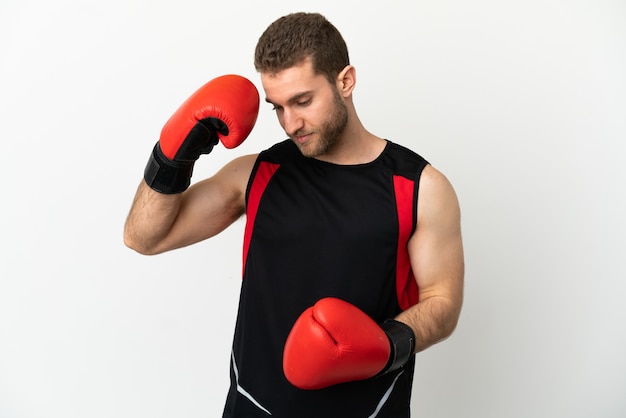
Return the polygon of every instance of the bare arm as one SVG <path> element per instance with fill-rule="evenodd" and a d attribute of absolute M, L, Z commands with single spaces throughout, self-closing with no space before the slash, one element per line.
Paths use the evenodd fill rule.
<path fill-rule="evenodd" d="M 414 331 L 416 338 L 415 352 L 419 352 L 449 336 L 455 328 L 460 314 L 463 298 L 464 260 L 460 222 L 460 211 L 458 201 L 452 186 L 442 173 L 428 165 L 422 174 L 419 191 L 417 229 L 408 245 L 412 268 L 419 287 L 419 302 L 399 315 L 396 319 L 409 325 Z"/>
<path fill-rule="evenodd" d="M 233 160 L 212 177 L 196 183 L 183 193 L 169 195 L 159 193 L 151 189 L 144 181 L 140 183 L 125 224 L 124 233 L 124 243 L 130 248 L 142 254 L 156 254 L 193 244 L 218 234 L 240 217 L 245 212 L 245 191 L 249 177 L 257 155 L 249 155 Z"/>

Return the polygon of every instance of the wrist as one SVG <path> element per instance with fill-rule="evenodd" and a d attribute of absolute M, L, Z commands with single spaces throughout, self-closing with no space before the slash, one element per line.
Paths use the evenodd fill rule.
<path fill-rule="evenodd" d="M 165 194 L 174 194 L 181 193 L 189 187 L 195 161 L 172 161 L 163 154 L 158 141 L 154 147 L 144 171 L 144 179 L 150 188 L 158 192 Z"/>
<path fill-rule="evenodd" d="M 388 336 L 391 348 L 390 353 L 390 357 L 385 368 L 381 371 L 381 375 L 398 369 L 404 366 L 409 360 L 414 353 L 415 347 L 416 346 L 415 335 L 411 327 L 399 321 L 392 319 L 388 319 L 380 326 Z"/>

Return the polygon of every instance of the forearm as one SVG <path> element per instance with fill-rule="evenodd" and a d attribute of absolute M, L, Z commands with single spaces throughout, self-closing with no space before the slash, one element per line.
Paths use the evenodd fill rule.
<path fill-rule="evenodd" d="M 126 246 L 142 254 L 155 254 L 163 251 L 158 246 L 169 233 L 180 210 L 182 194 L 162 194 L 151 189 L 143 180 L 139 186 L 126 221 L 124 231 L 124 242 Z"/>
<path fill-rule="evenodd" d="M 455 301 L 447 297 L 433 296 L 422 301 L 399 314 L 395 319 L 404 323 L 410 326 L 414 332 L 416 341 L 415 352 L 419 352 L 445 339 L 452 334 L 457 324 L 460 312 L 460 301 Z"/>

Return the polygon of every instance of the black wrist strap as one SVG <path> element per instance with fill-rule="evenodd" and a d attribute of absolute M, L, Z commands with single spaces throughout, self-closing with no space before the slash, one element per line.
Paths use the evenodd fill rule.
<path fill-rule="evenodd" d="M 189 187 L 195 161 L 184 161 L 182 162 L 169 160 L 163 153 L 158 142 L 157 142 L 149 159 L 144 172 L 144 178 L 147 184 L 155 191 L 165 194 L 172 194 L 181 193 Z"/>
<path fill-rule="evenodd" d="M 389 338 L 391 349 L 390 357 L 388 363 L 380 374 L 384 374 L 398 369 L 405 365 L 413 354 L 415 349 L 415 335 L 412 329 L 407 325 L 399 321 L 392 319 L 387 319 L 381 326 Z"/>

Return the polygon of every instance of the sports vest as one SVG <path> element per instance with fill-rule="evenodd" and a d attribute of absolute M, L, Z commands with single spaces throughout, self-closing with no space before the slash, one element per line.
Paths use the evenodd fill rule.
<path fill-rule="evenodd" d="M 292 141 L 286 140 L 259 154 L 252 171 L 246 193 L 246 220 L 243 249 L 243 277 L 231 359 L 231 382 L 223 417 L 408 417 L 414 366 L 414 356 L 405 367 L 383 376 L 312 391 L 298 389 L 287 381 L 282 370 L 282 354 L 285 341 L 293 324 L 301 313 L 321 298 L 332 296 L 353 303 L 380 324 L 418 302 L 418 288 L 410 266 L 407 243 L 416 227 L 419 178 L 428 161 L 412 151 L 389 141 L 380 156 L 368 164 L 338 165 L 304 157 Z"/>

